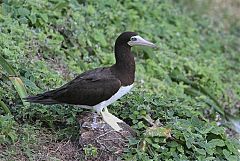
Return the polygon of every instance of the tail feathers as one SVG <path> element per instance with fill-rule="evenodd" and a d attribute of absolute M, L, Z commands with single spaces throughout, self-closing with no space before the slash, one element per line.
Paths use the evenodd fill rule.
<path fill-rule="evenodd" d="M 50 97 L 43 94 L 39 94 L 35 96 L 30 96 L 25 98 L 24 97 L 25 101 L 35 103 L 37 103 L 49 105 L 54 104 L 58 104 L 59 102 L 55 100 Z"/>

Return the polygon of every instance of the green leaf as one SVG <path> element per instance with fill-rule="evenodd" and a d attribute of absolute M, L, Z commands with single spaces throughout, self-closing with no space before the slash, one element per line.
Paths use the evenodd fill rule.
<path fill-rule="evenodd" d="M 225 143 L 229 151 L 237 155 L 238 153 L 239 155 L 239 152 L 236 146 L 235 148 L 235 145 L 238 145 L 238 140 L 233 141 L 235 140 L 228 140 L 226 141 L 225 142 Z"/>
<path fill-rule="evenodd" d="M 69 2 L 67 2 L 61 1 L 57 3 L 53 9 L 54 10 L 63 10 L 61 9 L 66 8 Z"/>
<path fill-rule="evenodd" d="M 177 150 L 182 153 L 184 153 L 184 151 L 183 146 L 179 145 L 178 147 L 177 145 Z"/>
<path fill-rule="evenodd" d="M 157 136 L 160 137 L 164 137 L 168 138 L 171 137 L 171 129 L 162 127 L 150 127 L 146 129 L 145 136 L 149 137 L 153 137 Z"/>
<path fill-rule="evenodd" d="M 46 14 L 39 14 L 42 19 L 46 22 L 48 22 L 48 15 Z"/>
<path fill-rule="evenodd" d="M 196 148 L 196 151 L 200 154 L 206 156 L 206 151 L 204 149 Z"/>
<path fill-rule="evenodd" d="M 145 141 L 150 144 L 152 144 L 153 143 L 151 139 L 152 138 L 145 138 Z"/>
<path fill-rule="evenodd" d="M 189 139 L 185 138 L 187 148 L 190 149 L 192 146 L 192 141 Z"/>
<path fill-rule="evenodd" d="M 28 79 L 24 77 L 23 76 L 22 80 L 27 88 L 28 87 L 29 87 L 35 90 L 39 90 L 39 86 L 38 88 L 35 83 Z"/>
<path fill-rule="evenodd" d="M 33 25 L 34 24 L 35 24 L 37 20 L 37 18 L 35 14 L 32 14 L 29 16 L 28 17 Z"/>
<path fill-rule="evenodd" d="M 21 7 L 18 9 L 18 13 L 19 15 L 24 17 L 29 15 L 30 13 L 30 11 L 28 9 Z"/>
<path fill-rule="evenodd" d="M 232 154 L 228 151 L 229 150 L 224 149 L 223 148 L 223 153 L 226 159 L 227 158 Z"/>
<path fill-rule="evenodd" d="M 108 45 L 106 41 L 105 36 L 101 30 L 95 30 L 93 34 L 93 37 L 95 41 L 99 43 L 104 47 L 106 47 Z"/>
<path fill-rule="evenodd" d="M 229 158 L 225 158 L 229 161 L 238 161 L 240 158 L 239 156 L 231 155 L 229 156 L 227 157 Z"/>
<path fill-rule="evenodd" d="M 95 9 L 94 6 L 90 5 L 89 5 L 87 7 L 87 13 L 90 13 L 88 14 L 93 15 L 95 13 Z"/>
<path fill-rule="evenodd" d="M 129 145 L 135 145 L 139 143 L 139 140 L 138 140 L 134 138 L 130 138 L 128 139 L 129 141 Z"/>
<path fill-rule="evenodd" d="M 217 135 L 221 135 L 225 133 L 225 131 L 223 127 L 213 126 L 212 127 L 211 133 L 212 131 L 212 133 Z"/>
<path fill-rule="evenodd" d="M 11 140 L 11 142 L 15 142 L 17 140 L 17 136 L 15 132 L 10 132 L 9 131 L 8 136 Z"/>
<path fill-rule="evenodd" d="M 145 127 L 145 126 L 141 120 L 140 122 L 138 122 L 137 126 L 139 127 L 137 128 L 141 128 Z"/>
<path fill-rule="evenodd" d="M 223 140 L 217 139 L 213 139 L 209 141 L 208 144 L 209 144 L 213 147 L 219 146 L 220 147 L 226 146 L 225 145 L 225 144 Z"/>
<path fill-rule="evenodd" d="M 169 141 L 167 145 L 171 147 L 178 147 L 180 145 L 175 141 L 171 141 L 170 143 Z"/>
<path fill-rule="evenodd" d="M 151 144 L 154 148 L 159 149 L 161 147 L 157 144 Z"/>

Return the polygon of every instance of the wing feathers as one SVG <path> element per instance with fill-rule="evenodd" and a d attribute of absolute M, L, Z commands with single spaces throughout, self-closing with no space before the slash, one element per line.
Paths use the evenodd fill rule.
<path fill-rule="evenodd" d="M 30 96 L 25 98 L 26 101 L 28 102 L 37 103 L 49 105 L 61 103 L 57 101 L 48 96 L 46 96 L 43 94 L 39 94 L 35 96 Z"/>
<path fill-rule="evenodd" d="M 114 76 L 111 72 L 110 68 L 98 68 L 98 69 L 86 72 L 80 75 L 70 82 L 57 89 L 33 96 L 28 97 L 27 96 L 26 101 L 35 103 L 48 104 L 61 104 L 65 103 L 66 104 L 85 105 L 92 106 L 97 104 L 103 101 L 108 99 L 118 91 L 121 86 L 121 81 Z"/>

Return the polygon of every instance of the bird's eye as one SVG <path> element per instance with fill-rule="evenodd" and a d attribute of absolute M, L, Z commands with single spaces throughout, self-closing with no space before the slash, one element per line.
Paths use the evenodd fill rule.
<path fill-rule="evenodd" d="M 137 38 L 133 37 L 132 36 L 131 41 L 137 41 Z"/>

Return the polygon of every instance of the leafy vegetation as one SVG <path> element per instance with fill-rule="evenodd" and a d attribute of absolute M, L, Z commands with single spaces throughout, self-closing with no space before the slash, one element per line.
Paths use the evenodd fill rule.
<path fill-rule="evenodd" d="M 224 21 L 211 19 L 203 14 L 190 9 L 186 5 L 191 2 L 159 0 L 138 1 L 134 0 L 119 1 L 115 0 L 90 1 L 72 0 L 44 0 L 40 1 L 34 0 L 23 1 L 5 0 L 1 3 L 0 18 L 0 58 L 9 65 L 17 73 L 13 75 L 21 79 L 29 94 L 36 94 L 60 86 L 83 71 L 101 66 L 107 66 L 114 63 L 113 47 L 116 37 L 123 31 L 135 31 L 158 45 L 160 49 L 156 50 L 138 47 L 133 49 L 137 64 L 136 82 L 132 93 L 110 107 L 111 111 L 128 123 L 138 133 L 137 138 L 131 140 L 123 157 L 126 160 L 240 160 L 240 152 L 239 135 L 233 131 L 239 130 L 240 85 L 239 29 L 240 25 L 237 20 L 226 28 L 223 22 L 227 23 L 228 16 Z M 37 134 L 47 132 L 59 142 L 70 138 L 76 139 L 78 134 L 77 115 L 81 114 L 82 109 L 71 106 L 57 106 L 29 105 L 22 103 L 21 99 L 25 94 L 22 84 L 20 83 L 21 89 L 15 89 L 16 84 L 9 79 L 11 75 L 1 61 L 0 72 L 0 124 L 0 154 L 1 161 L 4 157 L 14 161 L 18 155 L 22 155 L 26 159 L 32 160 L 36 159 L 37 152 L 35 144 L 39 144 L 41 135 Z M 85 150 L 85 155 L 95 155 L 98 151 L 90 145 Z M 12 148 L 11 143 L 17 146 Z"/>

